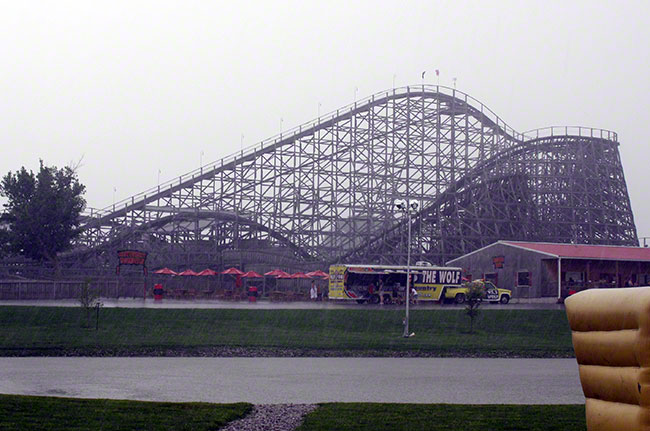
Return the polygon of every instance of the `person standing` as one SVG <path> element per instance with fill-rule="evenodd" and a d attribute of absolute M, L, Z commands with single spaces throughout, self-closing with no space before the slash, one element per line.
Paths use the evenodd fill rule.
<path fill-rule="evenodd" d="M 311 300 L 316 301 L 318 296 L 318 292 L 315 283 L 316 282 L 312 280 L 311 284 L 310 293 L 310 298 Z"/>

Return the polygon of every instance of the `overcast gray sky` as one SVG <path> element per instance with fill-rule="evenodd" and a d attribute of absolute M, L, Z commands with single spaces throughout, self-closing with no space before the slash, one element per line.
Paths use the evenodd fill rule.
<path fill-rule="evenodd" d="M 1 175 L 22 167 L 37 170 L 39 157 L 49 165 L 63 166 L 84 157 L 79 179 L 86 185 L 88 206 L 103 207 L 156 185 L 173 178 L 239 150 L 242 133 L 245 148 L 280 132 L 280 121 L 284 130 L 315 118 L 319 111 L 323 114 L 371 94 L 397 86 L 421 83 L 421 73 L 427 70 L 426 83 L 436 84 L 435 69 L 440 69 L 440 84 L 452 86 L 452 78 L 457 77 L 457 88 L 482 101 L 518 132 L 553 125 L 580 125 L 614 130 L 619 134 L 620 150 L 639 235 L 650 236 L 650 200 L 648 196 L 648 125 L 650 121 L 650 2 L 646 1 L 340 1 L 114 1 L 11 1 L 1 1 L 0 24 L 0 109 Z"/>

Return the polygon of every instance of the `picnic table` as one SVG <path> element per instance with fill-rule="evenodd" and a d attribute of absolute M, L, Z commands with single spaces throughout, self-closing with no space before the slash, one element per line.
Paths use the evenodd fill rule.
<path fill-rule="evenodd" d="M 272 291 L 270 292 L 269 293 L 269 297 L 271 301 L 285 301 L 288 299 L 287 296 L 287 292 L 281 291 Z"/>
<path fill-rule="evenodd" d="M 194 299 L 196 296 L 196 290 L 194 289 L 181 288 L 177 288 L 175 289 L 171 289 L 167 291 L 167 295 L 169 298 L 176 299 L 185 299 L 189 298 Z"/>

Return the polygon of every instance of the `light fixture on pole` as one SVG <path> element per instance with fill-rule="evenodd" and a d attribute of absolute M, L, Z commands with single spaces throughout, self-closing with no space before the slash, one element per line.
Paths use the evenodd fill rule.
<path fill-rule="evenodd" d="M 410 294 L 410 265 L 411 243 L 411 214 L 417 212 L 418 208 L 418 203 L 411 203 L 405 202 L 396 204 L 396 208 L 401 212 L 407 215 L 408 232 L 407 241 L 407 269 L 406 292 L 406 299 L 405 297 L 406 306 L 404 322 L 404 328 L 403 337 L 407 338 L 416 335 L 410 332 L 409 327 L 409 316 Z"/>

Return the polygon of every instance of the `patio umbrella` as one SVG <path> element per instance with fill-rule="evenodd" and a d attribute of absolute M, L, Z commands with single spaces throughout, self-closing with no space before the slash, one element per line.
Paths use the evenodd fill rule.
<path fill-rule="evenodd" d="M 244 272 L 239 270 L 239 269 L 232 267 L 228 269 L 221 272 L 221 274 L 232 275 L 240 275 L 244 274 Z"/>
<path fill-rule="evenodd" d="M 289 278 L 297 280 L 300 279 L 311 279 L 311 277 L 306 274 L 302 272 L 296 272 L 298 273 L 291 274 Z M 296 291 L 300 291 L 300 283 L 296 281 L 294 285 Z M 312 283 L 313 285 L 313 280 Z"/>
<path fill-rule="evenodd" d="M 264 278 L 264 276 L 254 271 L 249 271 L 241 275 L 242 278 Z M 263 291 L 265 290 L 264 288 Z"/>
<path fill-rule="evenodd" d="M 196 276 L 199 274 L 190 269 L 188 269 L 179 273 L 178 274 L 178 275 L 183 276 Z"/>
<path fill-rule="evenodd" d="M 204 269 L 204 270 L 198 273 L 197 275 L 200 276 L 213 276 L 219 274 L 215 271 L 210 269 Z"/>
<path fill-rule="evenodd" d="M 249 271 L 241 275 L 241 277 L 252 278 L 263 278 L 263 275 L 260 274 L 254 271 Z"/>
<path fill-rule="evenodd" d="M 329 274 L 326 273 L 320 270 L 316 270 L 318 271 L 307 272 L 309 273 L 305 274 L 311 277 L 316 277 L 329 278 Z"/>
<path fill-rule="evenodd" d="M 221 272 L 221 274 L 230 275 L 234 275 L 235 277 L 235 286 L 238 290 L 241 286 L 242 284 L 241 275 L 245 273 L 244 272 L 236 268 L 232 267 L 228 269 Z"/>
<path fill-rule="evenodd" d="M 157 274 L 170 275 L 179 275 L 176 272 L 166 267 L 155 271 L 153 272 Z"/>
<path fill-rule="evenodd" d="M 275 278 L 280 278 L 280 276 L 283 276 L 283 278 L 289 278 L 289 274 L 279 269 L 274 269 L 274 270 L 264 273 L 265 276 L 271 276 Z M 264 293 L 266 290 L 266 278 L 264 278 Z M 277 288 L 277 284 L 276 283 L 272 284 Z"/>
<path fill-rule="evenodd" d="M 295 279 L 311 279 L 312 277 L 302 272 L 298 272 L 293 274 L 292 275 L 291 273 L 290 278 Z"/>

